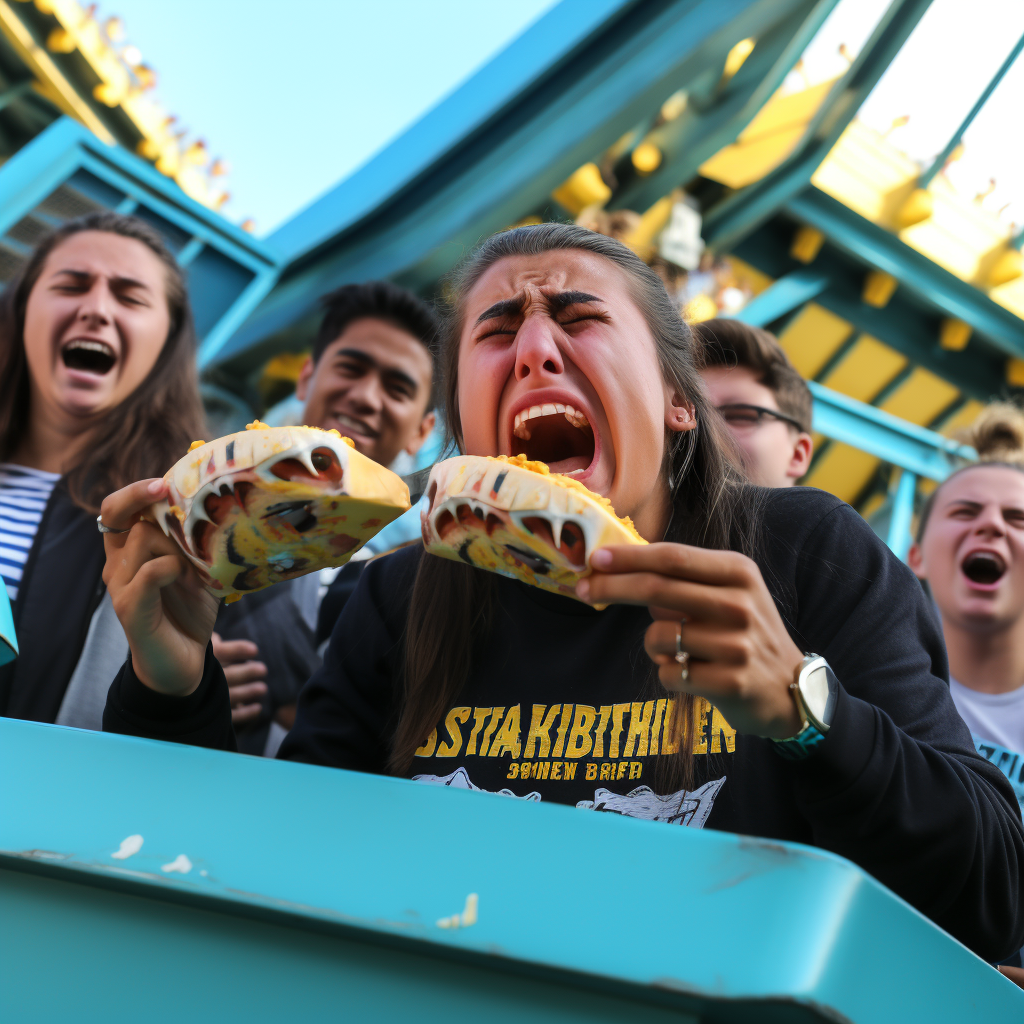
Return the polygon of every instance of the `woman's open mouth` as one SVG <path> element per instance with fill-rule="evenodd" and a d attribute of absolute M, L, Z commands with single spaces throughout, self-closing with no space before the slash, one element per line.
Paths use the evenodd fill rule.
<path fill-rule="evenodd" d="M 521 410 L 514 418 L 511 446 L 511 455 L 523 454 L 532 461 L 544 462 L 554 473 L 577 474 L 585 472 L 595 460 L 596 446 L 594 431 L 585 414 L 573 406 L 560 403 L 546 403 Z"/>
<path fill-rule="evenodd" d="M 102 341 L 75 339 L 65 345 L 61 350 L 61 357 L 65 367 L 71 370 L 86 372 L 102 376 L 109 372 L 117 362 L 117 356 L 112 346 Z"/>
<path fill-rule="evenodd" d="M 992 586 L 1003 576 L 1007 568 L 1005 560 L 1000 556 L 992 552 L 976 551 L 967 555 L 961 566 L 962 572 L 971 582 L 984 586 Z"/>

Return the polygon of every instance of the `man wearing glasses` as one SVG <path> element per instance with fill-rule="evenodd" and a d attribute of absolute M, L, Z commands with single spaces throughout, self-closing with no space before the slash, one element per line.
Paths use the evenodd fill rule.
<path fill-rule="evenodd" d="M 807 473 L 814 445 L 810 436 L 812 404 L 810 390 L 773 335 L 766 331 L 734 320 L 716 318 L 692 326 L 703 360 L 702 374 L 712 402 L 721 413 L 738 447 L 750 481 L 765 487 L 787 487 L 796 484 Z"/>

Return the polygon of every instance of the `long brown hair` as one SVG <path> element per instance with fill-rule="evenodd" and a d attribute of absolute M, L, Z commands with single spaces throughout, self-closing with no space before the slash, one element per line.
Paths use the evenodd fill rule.
<path fill-rule="evenodd" d="M 670 482 L 673 512 L 666 539 L 711 548 L 732 548 L 753 553 L 755 519 L 743 502 L 743 482 L 728 454 L 729 444 L 708 400 L 694 358 L 693 337 L 656 274 L 619 241 L 574 225 L 544 224 L 512 229 L 490 237 L 458 267 L 447 288 L 449 300 L 440 359 L 450 450 L 462 450 L 457 371 L 464 302 L 471 289 L 492 264 L 509 257 L 536 256 L 553 250 L 583 250 L 615 263 L 627 279 L 633 299 L 652 333 L 664 379 L 694 405 L 697 427 L 683 434 L 668 430 L 665 472 Z M 407 770 L 416 751 L 467 681 L 474 649 L 489 629 L 496 577 L 455 562 L 436 558 L 422 558 L 414 584 L 405 638 L 404 698 L 392 747 L 389 767 L 397 774 Z M 689 695 L 675 702 L 676 713 L 672 727 L 679 744 L 679 775 L 688 784 L 693 776 L 694 699 Z"/>
<path fill-rule="evenodd" d="M 190 441 L 203 436 L 204 420 L 195 367 L 196 338 L 184 279 L 178 264 L 156 231 L 140 219 L 109 212 L 98 212 L 66 223 L 42 239 L 0 298 L 0 459 L 8 459 L 24 435 L 29 422 L 30 382 L 23 335 L 27 302 L 50 253 L 68 238 L 83 231 L 105 232 L 144 243 L 164 265 L 166 298 L 170 322 L 168 335 L 153 367 L 142 383 L 98 424 L 83 459 L 66 474 L 65 482 L 72 500 L 86 511 L 97 512 L 105 495 L 137 479 L 161 475 L 187 451 Z"/>

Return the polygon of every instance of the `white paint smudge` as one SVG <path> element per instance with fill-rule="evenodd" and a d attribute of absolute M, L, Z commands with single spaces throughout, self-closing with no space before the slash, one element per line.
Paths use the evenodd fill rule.
<path fill-rule="evenodd" d="M 206 869 L 201 869 L 199 874 L 203 877 L 207 877 L 208 873 Z"/>
<path fill-rule="evenodd" d="M 142 848 L 144 840 L 142 835 L 134 834 L 127 837 L 121 841 L 119 849 L 115 852 L 111 854 L 111 858 L 122 860 L 126 859 L 134 855 Z"/>
<path fill-rule="evenodd" d="M 438 927 L 449 928 L 468 927 L 478 922 L 478 893 L 469 893 L 466 898 L 464 908 L 461 914 L 456 914 L 439 919 L 436 923 Z"/>
<path fill-rule="evenodd" d="M 173 872 L 179 872 L 183 874 L 189 873 L 192 869 L 192 863 L 188 857 L 184 854 L 180 854 L 171 862 L 162 866 L 161 870 L 166 873 Z"/>

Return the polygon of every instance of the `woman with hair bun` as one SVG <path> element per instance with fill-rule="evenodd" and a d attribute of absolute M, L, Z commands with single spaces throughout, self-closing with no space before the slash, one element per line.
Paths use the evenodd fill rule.
<path fill-rule="evenodd" d="M 963 438 L 978 452 L 979 461 L 955 472 L 931 494 L 921 512 L 916 538 L 907 559 L 915 574 L 927 584 L 940 614 L 950 665 L 950 689 L 955 705 L 970 729 L 978 752 L 1008 776 L 1020 804 L 1024 807 L 1024 412 L 1011 404 L 995 403 L 986 408 Z M 1019 953 L 1008 962 L 1020 967 Z"/>
<path fill-rule="evenodd" d="M 102 211 L 68 223 L 42 239 L 0 298 L 0 581 L 11 599 L 21 656 L 0 668 L 0 715 L 99 730 L 109 674 L 125 657 L 128 645 L 101 580 L 105 549 L 95 521 L 105 494 L 141 476 L 163 473 L 204 430 L 195 367 L 195 335 L 183 276 L 175 259 L 153 228 L 138 219 Z"/>
<path fill-rule="evenodd" d="M 1019 802 L 1024 806 L 1024 413 L 1014 406 L 1000 402 L 985 409 L 964 439 L 978 451 L 979 462 L 958 470 L 930 495 L 921 513 L 916 539 L 907 558 L 915 574 L 928 584 L 940 614 L 950 663 L 950 688 L 956 707 L 970 728 L 978 751 L 1010 778 Z"/>

